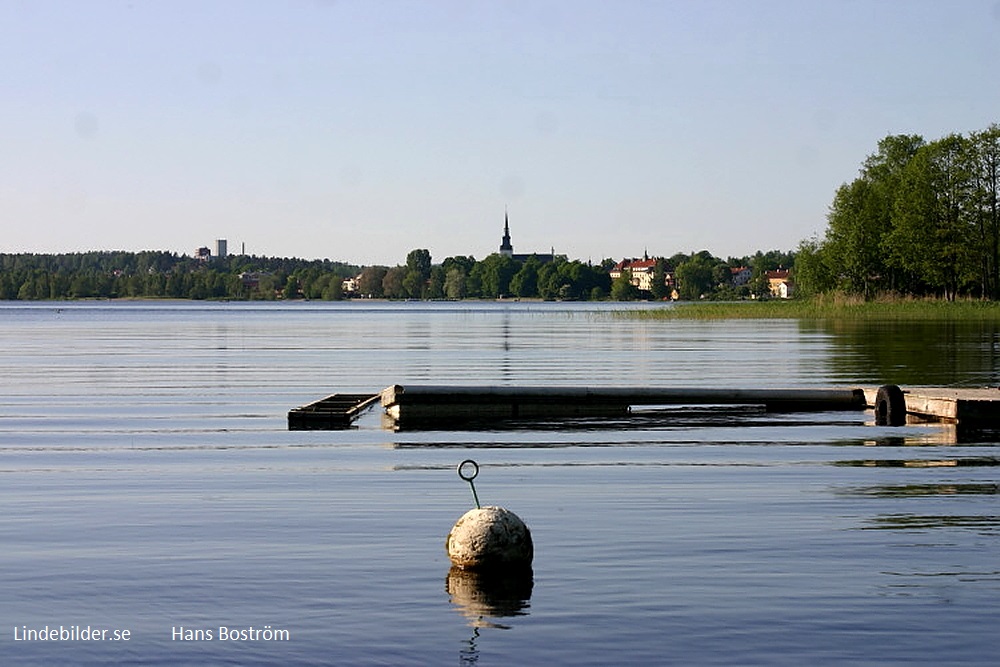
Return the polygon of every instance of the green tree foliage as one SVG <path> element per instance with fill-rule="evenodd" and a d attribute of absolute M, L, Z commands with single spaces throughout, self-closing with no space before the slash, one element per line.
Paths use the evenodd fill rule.
<path fill-rule="evenodd" d="M 967 168 L 967 141 L 958 135 L 952 135 L 921 147 L 905 168 L 893 209 L 893 226 L 884 243 L 888 251 L 888 263 L 910 273 L 931 290 L 953 299 L 961 288 L 968 288 L 975 279 L 977 260 L 970 206 L 970 175 Z"/>
<path fill-rule="evenodd" d="M 408 291 L 403 279 L 407 276 L 407 268 L 398 266 L 387 270 L 382 281 L 382 293 L 384 297 L 391 299 L 402 299 L 408 297 Z"/>
<path fill-rule="evenodd" d="M 676 276 L 680 298 L 687 300 L 701 299 L 710 296 L 718 286 L 715 269 L 720 262 L 707 251 L 703 250 L 678 263 L 676 270 Z"/>
<path fill-rule="evenodd" d="M 470 272 L 470 275 L 475 276 L 480 287 L 480 296 L 487 298 L 497 298 L 511 295 L 510 284 L 511 280 L 519 268 L 512 258 L 498 253 L 493 253 L 475 265 Z"/>
<path fill-rule="evenodd" d="M 414 249 L 409 252 L 406 259 L 406 272 L 402 281 L 404 294 L 410 298 L 427 298 L 429 291 L 429 282 L 431 275 L 431 253 L 425 249 Z"/>
<path fill-rule="evenodd" d="M 416 273 L 421 278 L 426 280 L 430 276 L 431 266 L 431 253 L 426 249 L 414 249 L 408 253 L 406 260 L 406 264 L 408 271 Z"/>
<path fill-rule="evenodd" d="M 370 298 L 381 298 L 384 296 L 383 287 L 384 280 L 388 272 L 388 267 L 382 266 L 371 266 L 366 268 L 360 273 L 358 291 L 362 296 Z"/>
<path fill-rule="evenodd" d="M 982 132 L 973 133 L 970 137 L 968 155 L 971 186 L 970 213 L 975 230 L 976 242 L 981 251 L 980 270 L 984 293 L 992 299 L 1000 298 L 1000 126 L 994 124 Z"/>
<path fill-rule="evenodd" d="M 514 275 L 511 280 L 510 288 L 513 294 L 519 297 L 531 298 L 538 295 L 538 283 L 539 271 L 542 265 L 536 256 L 532 256 L 522 264 L 521 268 Z"/>
<path fill-rule="evenodd" d="M 652 277 L 652 282 L 650 290 L 651 296 L 654 300 L 663 300 L 670 297 L 671 290 L 667 283 L 668 264 L 664 258 L 659 258 L 656 261 Z"/>
<path fill-rule="evenodd" d="M 824 239 L 799 246 L 805 252 L 798 279 L 809 293 L 839 290 L 869 298 L 883 292 L 942 296 L 950 299 L 963 295 L 1000 299 L 1000 126 L 995 125 L 968 135 L 952 134 L 928 143 L 917 135 L 892 135 L 879 142 L 877 152 L 865 159 L 857 179 L 838 188 L 829 212 L 828 227 Z"/>
<path fill-rule="evenodd" d="M 915 135 L 896 135 L 887 137 L 879 142 L 877 152 L 866 159 L 857 179 L 840 187 L 836 193 L 828 215 L 828 231 L 822 250 L 827 256 L 826 261 L 837 268 L 833 283 L 825 289 L 839 289 L 867 297 L 892 288 L 898 278 L 887 264 L 884 239 L 892 229 L 894 205 L 906 167 L 923 144 L 923 139 Z"/>
<path fill-rule="evenodd" d="M 833 268 L 829 266 L 820 248 L 820 242 L 814 238 L 802 241 L 798 247 L 794 264 L 796 289 L 798 294 L 806 297 L 818 295 L 828 290 L 835 280 Z"/>
<path fill-rule="evenodd" d="M 612 281 L 610 292 L 611 299 L 617 301 L 630 301 L 638 299 L 640 296 L 638 287 L 632 284 L 632 279 L 631 272 L 627 269 L 622 271 L 620 275 Z"/>
<path fill-rule="evenodd" d="M 467 294 L 466 289 L 466 275 L 460 267 L 455 266 L 447 270 L 444 285 L 444 294 L 445 298 L 456 300 L 465 298 Z"/>
<path fill-rule="evenodd" d="M 356 275 L 357 267 L 327 260 L 312 261 L 282 258 L 235 256 L 204 262 L 182 255 L 151 251 L 135 253 L 110 251 L 62 254 L 0 254 L 0 298 L 9 299 L 148 298 L 215 299 L 273 299 L 293 281 L 302 289 L 294 292 L 310 298 L 319 298 L 309 286 L 319 280 L 329 297 L 340 298 L 342 279 Z M 253 288 L 249 287 L 240 276 L 245 273 L 259 274 L 262 278 Z"/>

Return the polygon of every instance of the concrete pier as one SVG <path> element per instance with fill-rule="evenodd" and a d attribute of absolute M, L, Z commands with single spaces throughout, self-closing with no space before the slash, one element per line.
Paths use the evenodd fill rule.
<path fill-rule="evenodd" d="M 376 402 L 380 402 L 385 412 L 387 428 L 448 428 L 464 424 L 518 420 L 562 419 L 588 417 L 626 417 L 633 406 L 709 405 L 757 405 L 774 412 L 793 411 L 874 410 L 879 418 L 879 387 L 754 389 L 692 387 L 641 388 L 605 387 L 393 385 L 373 394 L 335 394 L 290 411 L 288 415 L 289 429 L 333 429 L 350 427 L 354 420 Z M 881 389 L 894 389 L 893 419 L 885 424 L 898 425 L 911 421 L 937 421 L 968 426 L 1000 425 L 1000 388 L 976 388 L 896 387 L 886 384 Z"/>
<path fill-rule="evenodd" d="M 907 416 L 920 421 L 937 421 L 967 425 L 975 425 L 1000 424 L 1000 389 L 993 387 L 981 388 L 901 387 Z M 878 388 L 864 388 L 866 407 L 875 407 Z"/>

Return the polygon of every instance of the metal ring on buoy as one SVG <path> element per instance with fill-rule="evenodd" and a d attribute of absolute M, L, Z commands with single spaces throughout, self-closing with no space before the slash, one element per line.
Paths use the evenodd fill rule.
<path fill-rule="evenodd" d="M 480 504 L 473 480 L 479 475 L 479 466 L 474 460 L 468 459 L 460 463 L 457 469 L 458 474 L 460 478 L 469 483 L 477 508 L 481 508 Z M 472 473 L 466 473 L 462 470 L 468 465 L 472 465 Z"/>
<path fill-rule="evenodd" d="M 875 417 L 875 423 L 879 425 L 898 426 L 905 425 L 907 412 L 905 398 L 901 389 L 895 385 L 885 385 L 878 388 L 874 409 Z"/>
<path fill-rule="evenodd" d="M 457 469 L 460 478 L 468 482 L 472 482 L 479 474 L 479 466 L 474 460 L 468 459 L 460 463 Z M 468 465 L 472 465 L 472 470 L 471 474 L 464 473 L 463 470 Z"/>

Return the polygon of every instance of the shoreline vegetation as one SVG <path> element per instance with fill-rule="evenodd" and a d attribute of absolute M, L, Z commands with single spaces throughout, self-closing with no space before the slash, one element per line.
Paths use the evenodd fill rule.
<path fill-rule="evenodd" d="M 1000 321 L 1000 302 L 976 299 L 952 300 L 937 298 L 919 298 L 884 295 L 867 301 L 857 296 L 838 294 L 823 294 L 815 297 L 785 300 L 775 299 L 734 302 L 678 302 L 667 308 L 628 312 L 626 316 L 645 319 L 725 320 L 748 319 L 856 320 L 908 321 Z"/>

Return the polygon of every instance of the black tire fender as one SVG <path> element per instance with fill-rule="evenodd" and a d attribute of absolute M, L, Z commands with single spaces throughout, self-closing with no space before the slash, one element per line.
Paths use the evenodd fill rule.
<path fill-rule="evenodd" d="M 895 385 L 884 385 L 878 388 L 874 409 L 876 425 L 900 426 L 906 424 L 906 404 L 904 395 L 901 389 Z"/>

